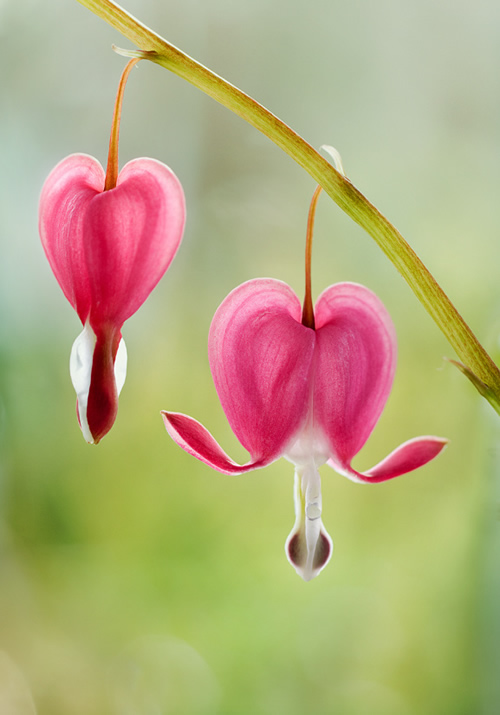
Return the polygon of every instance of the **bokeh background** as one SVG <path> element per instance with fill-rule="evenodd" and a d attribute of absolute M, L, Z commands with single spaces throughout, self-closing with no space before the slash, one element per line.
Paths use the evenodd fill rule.
<path fill-rule="evenodd" d="M 400 345 L 396 382 L 384 415 L 355 465 L 369 467 L 403 440 L 425 433 L 450 437 L 451 445 L 437 461 L 416 473 L 373 488 L 354 484 L 323 469 L 324 522 L 335 543 L 332 561 L 315 582 L 303 583 L 286 561 L 283 545 L 293 523 L 293 467 L 284 461 L 237 479 L 215 473 L 177 448 L 164 432 L 159 409 L 181 410 L 200 419 L 236 459 L 246 459 L 220 409 L 207 364 L 206 341 L 211 317 L 224 296 L 240 282 L 258 276 L 275 276 L 302 293 L 305 223 L 314 181 L 262 135 L 197 90 L 157 66 L 140 63 L 126 89 L 121 137 L 121 160 L 150 155 L 171 165 L 184 185 L 189 210 L 185 238 L 171 269 L 140 311 L 124 327 L 130 365 L 115 427 L 97 448 L 86 445 L 78 428 L 68 366 L 70 347 L 81 327 L 44 259 L 37 232 L 37 204 L 41 185 L 53 165 L 70 152 L 88 152 L 105 163 L 114 95 L 124 61 L 110 50 L 113 43 L 130 48 L 129 42 L 73 0 L 0 0 L 0 714 L 7 715 L 473 715 L 499 712 L 498 664 L 500 649 L 498 418 L 448 361 L 453 351 L 379 248 L 324 195 L 319 202 L 312 277 L 315 296 L 334 281 L 362 281 L 381 296 L 395 320 Z M 341 152 L 348 176 L 401 230 L 487 346 L 497 355 L 499 330 L 500 202 L 500 6 L 497 1 L 395 0 L 182 0 L 125 0 L 126 7 L 162 35 L 258 99 L 314 145 L 333 144 Z"/>

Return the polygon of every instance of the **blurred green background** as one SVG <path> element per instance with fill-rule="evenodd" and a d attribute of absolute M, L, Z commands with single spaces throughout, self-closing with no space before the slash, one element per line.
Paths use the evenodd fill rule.
<path fill-rule="evenodd" d="M 97 448 L 86 445 L 78 428 L 68 366 L 71 344 L 82 328 L 51 274 L 37 235 L 37 204 L 41 185 L 53 165 L 70 152 L 87 152 L 105 163 L 114 95 L 124 62 L 110 47 L 131 44 L 73 0 L 0 0 L 0 715 L 194 715 L 487 715 L 499 712 L 498 660 L 500 652 L 498 418 L 443 356 L 454 357 L 450 347 L 379 248 L 324 195 L 319 202 L 312 273 L 315 296 L 336 280 L 361 281 L 380 295 L 394 318 L 399 338 L 399 362 L 394 389 L 382 419 L 355 464 L 366 469 L 404 440 L 424 433 L 450 437 L 451 445 L 437 461 L 416 473 L 372 488 L 357 485 L 323 469 L 324 522 L 336 545 L 331 562 L 317 580 L 304 584 L 287 562 L 282 548 L 293 523 L 293 467 L 284 461 L 237 479 L 215 473 L 177 448 L 164 432 L 159 409 L 181 410 L 202 420 L 234 458 L 245 459 L 220 409 L 207 364 L 206 341 L 211 317 L 224 296 L 240 282 L 258 276 L 275 276 L 302 294 L 305 223 L 314 181 L 258 132 L 162 68 L 142 62 L 132 74 L 125 96 L 120 150 L 122 163 L 137 156 L 152 156 L 172 166 L 185 187 L 189 215 L 183 245 L 166 277 L 124 329 L 130 366 L 115 427 Z M 211 0 L 125 0 L 127 8 L 168 39 L 258 99 L 314 145 L 332 144 L 340 151 L 348 176 L 401 230 L 489 349 L 498 353 L 499 309 L 500 5 L 494 0 L 448 2 L 444 0 Z"/>

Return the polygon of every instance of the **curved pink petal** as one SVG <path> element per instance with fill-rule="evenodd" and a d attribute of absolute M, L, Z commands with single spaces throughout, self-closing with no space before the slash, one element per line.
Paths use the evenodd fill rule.
<path fill-rule="evenodd" d="M 90 310 L 91 298 L 84 243 L 84 222 L 87 208 L 93 199 L 103 191 L 105 178 L 104 170 L 98 161 L 92 157 L 84 154 L 72 154 L 57 164 L 46 180 L 42 189 L 39 207 L 39 228 L 42 244 L 54 274 L 66 297 L 84 324 Z"/>
<path fill-rule="evenodd" d="M 410 472 L 426 464 L 437 456 L 445 447 L 448 443 L 447 439 L 431 436 L 424 436 L 409 440 L 398 447 L 383 460 L 368 471 L 361 473 L 356 471 L 348 464 L 341 464 L 333 458 L 328 461 L 329 466 L 355 481 L 367 483 L 379 483 Z"/>
<path fill-rule="evenodd" d="M 396 338 L 391 318 L 378 297 L 364 286 L 352 283 L 339 283 L 328 288 L 321 295 L 315 308 L 316 332 L 317 345 L 315 357 L 314 424 L 321 428 L 330 445 L 333 460 L 343 465 L 348 464 L 365 443 L 379 418 L 391 390 L 396 362 Z"/>
<path fill-rule="evenodd" d="M 85 244 L 85 255 L 88 268 L 92 301 L 90 322 L 96 324 L 110 321 L 119 326 L 140 307 L 166 271 L 174 256 L 181 241 L 185 218 L 184 194 L 179 180 L 167 166 L 153 159 L 143 158 L 134 160 L 125 165 L 119 175 L 116 187 L 99 195 L 88 205 L 83 225 Z"/>
<path fill-rule="evenodd" d="M 222 449 L 213 437 L 203 425 L 194 419 L 184 414 L 162 411 L 161 413 L 168 433 L 177 444 L 187 452 L 214 469 L 224 474 L 235 475 L 265 466 L 270 460 L 256 460 L 244 465 L 237 465 Z"/>
<path fill-rule="evenodd" d="M 250 453 L 254 462 L 271 461 L 283 453 L 286 446 L 305 422 L 310 402 L 315 332 L 301 324 L 301 305 L 295 293 L 283 282 L 271 279 L 256 279 L 243 284 L 231 292 L 219 307 L 212 322 L 209 335 L 209 361 L 216 389 L 224 411 L 235 434 L 241 443 Z"/>

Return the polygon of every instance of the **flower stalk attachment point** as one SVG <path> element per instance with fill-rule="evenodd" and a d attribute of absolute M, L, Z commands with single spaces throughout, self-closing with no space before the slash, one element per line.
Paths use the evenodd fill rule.
<path fill-rule="evenodd" d="M 108 154 L 108 158 L 105 182 L 104 191 L 107 191 L 116 187 L 119 171 L 119 156 L 118 152 L 119 146 L 119 136 L 123 99 L 125 87 L 132 68 L 140 61 L 140 58 L 134 58 L 129 60 L 121 76 L 114 109 Z"/>
<path fill-rule="evenodd" d="M 66 297 L 76 311 L 84 327 L 71 349 L 70 374 L 77 396 L 78 419 L 85 439 L 90 443 L 98 443 L 111 428 L 117 415 L 119 394 L 125 380 L 127 355 L 121 332 L 124 322 L 138 310 L 169 267 L 182 238 L 185 219 L 185 202 L 181 184 L 171 169 L 157 160 L 146 158 L 133 159 L 118 171 L 118 143 L 121 108 L 126 80 L 132 68 L 139 60 L 134 58 L 124 69 L 115 104 L 106 174 L 97 159 L 85 154 L 73 154 L 62 160 L 50 173 L 42 189 L 39 207 L 39 228 L 42 244 L 53 272 Z"/>
<path fill-rule="evenodd" d="M 210 367 L 218 395 L 233 432 L 252 458 L 241 466 L 233 461 L 199 422 L 181 413 L 162 411 L 165 426 L 172 439 L 186 451 L 223 474 L 240 474 L 266 466 L 282 456 L 295 465 L 295 525 L 286 543 L 287 557 L 300 576 L 308 582 L 324 568 L 332 553 L 332 542 L 322 523 L 322 505 L 319 467 L 326 464 L 339 473 L 358 483 L 378 483 L 412 471 L 426 464 L 441 452 L 448 440 L 431 436 L 419 437 L 406 442 L 369 471 L 361 472 L 352 466 L 352 461 L 366 442 L 381 414 L 391 389 L 396 365 L 396 339 L 392 320 L 378 297 L 365 287 L 354 283 L 338 283 L 327 288 L 318 299 L 311 315 L 288 285 L 278 280 L 263 278 L 249 281 L 235 288 L 217 309 L 209 331 L 208 347 Z M 309 261 L 315 207 L 319 194 L 316 190 L 311 207 L 308 224 Z M 310 266 L 309 262 L 309 286 L 306 291 L 305 306 L 310 300 Z"/>
<path fill-rule="evenodd" d="M 302 324 L 313 329 L 315 328 L 312 294 L 311 268 L 312 260 L 312 249 L 315 213 L 317 204 L 322 188 L 319 184 L 314 193 L 309 210 L 306 238 L 305 269 L 305 294 L 302 313 Z"/>

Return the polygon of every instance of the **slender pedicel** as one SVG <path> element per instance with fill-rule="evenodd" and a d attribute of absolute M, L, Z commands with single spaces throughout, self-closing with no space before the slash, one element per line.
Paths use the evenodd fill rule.
<path fill-rule="evenodd" d="M 120 121 L 125 87 L 130 73 L 133 66 L 139 62 L 141 58 L 133 58 L 127 64 L 122 74 L 119 85 L 116 97 L 109 145 L 108 158 L 104 190 L 106 191 L 116 187 L 119 170 L 119 165 L 118 158 Z"/>
<path fill-rule="evenodd" d="M 313 195 L 310 206 L 308 217 L 306 239 L 305 262 L 305 294 L 302 315 L 302 324 L 314 330 L 315 326 L 314 314 L 312 298 L 311 283 L 311 273 L 312 251 L 314 225 L 315 215 L 317 204 L 322 187 L 318 185 Z"/>

